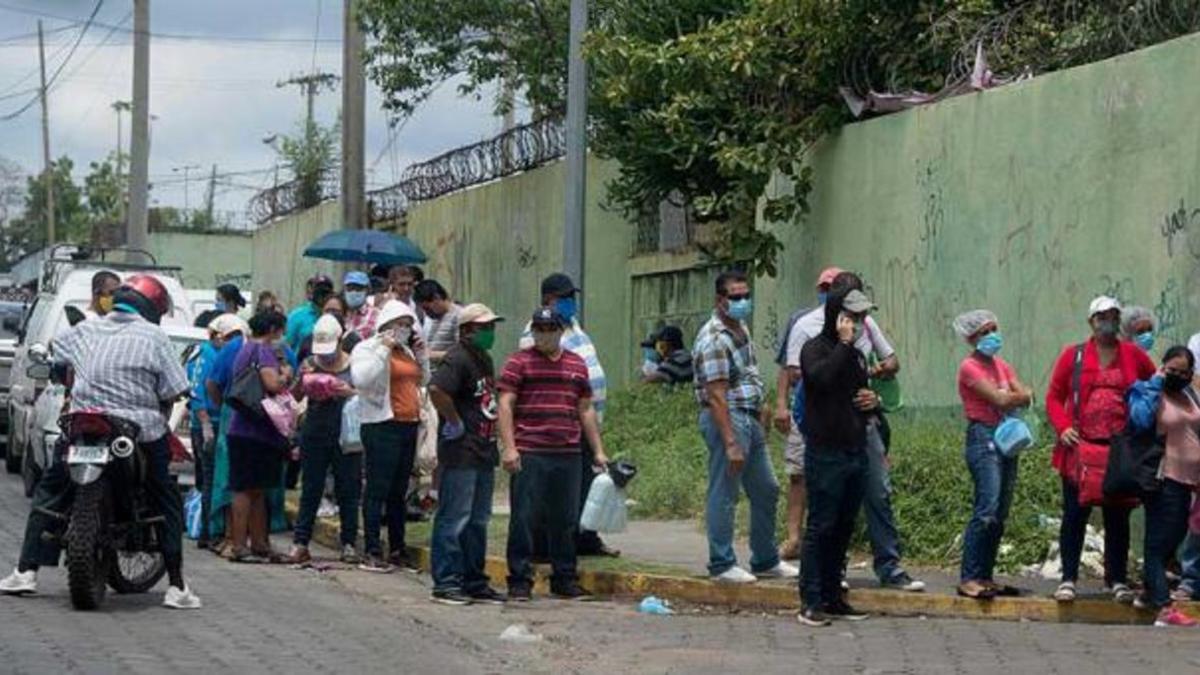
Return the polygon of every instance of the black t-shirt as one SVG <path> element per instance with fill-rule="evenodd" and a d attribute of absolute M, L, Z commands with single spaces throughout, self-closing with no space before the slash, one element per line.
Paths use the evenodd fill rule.
<path fill-rule="evenodd" d="M 477 467 L 495 467 L 498 462 L 498 452 L 495 438 L 498 402 L 494 379 L 494 367 L 489 355 L 476 348 L 456 343 L 447 353 L 443 361 L 432 376 L 431 384 L 450 396 L 467 432 L 462 437 L 453 441 L 439 440 L 438 459 L 440 465 L 452 468 Z"/>

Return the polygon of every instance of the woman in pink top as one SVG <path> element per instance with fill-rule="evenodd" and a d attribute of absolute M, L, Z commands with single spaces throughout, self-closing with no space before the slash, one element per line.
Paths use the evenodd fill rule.
<path fill-rule="evenodd" d="M 997 355 L 1003 344 L 996 316 L 988 310 L 974 310 L 959 316 L 954 322 L 955 331 L 972 347 L 972 353 L 961 362 L 957 378 L 958 389 L 967 423 L 965 457 L 975 488 L 972 516 L 964 533 L 959 595 L 977 599 L 989 599 L 999 594 L 1017 595 L 1016 589 L 996 584 L 992 576 L 1017 476 L 1017 457 L 1004 457 L 997 449 L 993 440 L 997 426 L 1011 410 L 1030 405 L 1032 391 L 1020 382 L 1011 366 Z"/>
<path fill-rule="evenodd" d="M 1195 626 L 1196 622 L 1172 607 L 1165 567 L 1167 561 L 1179 547 L 1188 533 L 1188 519 L 1193 496 L 1200 482 L 1200 399 L 1192 385 L 1195 358 L 1187 347 L 1179 345 L 1167 349 L 1160 374 L 1134 385 L 1129 394 L 1129 429 L 1136 433 L 1155 433 L 1166 449 L 1159 470 L 1161 482 L 1159 491 L 1144 496 L 1145 514 L 1144 567 L 1143 571 L 1145 590 L 1137 605 L 1160 610 L 1155 626 Z"/>

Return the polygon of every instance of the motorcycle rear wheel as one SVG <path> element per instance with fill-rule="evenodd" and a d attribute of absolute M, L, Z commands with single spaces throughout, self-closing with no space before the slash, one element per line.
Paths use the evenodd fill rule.
<path fill-rule="evenodd" d="M 98 608 L 105 599 L 108 573 L 111 557 L 105 540 L 111 513 L 106 481 L 100 480 L 77 488 L 66 536 L 68 586 L 73 607 L 78 610 L 93 610 Z"/>
<path fill-rule="evenodd" d="M 113 563 L 109 568 L 108 585 L 119 594 L 137 594 L 149 592 L 166 575 L 165 558 L 161 552 L 117 551 Z"/>

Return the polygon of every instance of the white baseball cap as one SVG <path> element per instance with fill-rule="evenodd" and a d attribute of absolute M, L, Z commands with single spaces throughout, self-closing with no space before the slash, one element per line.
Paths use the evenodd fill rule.
<path fill-rule="evenodd" d="M 312 354 L 324 356 L 336 353 L 343 331 L 341 326 L 337 319 L 331 315 L 322 315 L 315 324 L 312 336 Z"/>
<path fill-rule="evenodd" d="M 236 332 L 240 332 L 244 336 L 249 336 L 251 333 L 249 326 L 245 320 L 233 313 L 225 313 L 218 316 L 209 323 L 208 330 L 218 336 L 224 337 Z"/>
<path fill-rule="evenodd" d="M 1102 295 L 1097 297 L 1090 303 L 1089 312 L 1089 318 L 1097 314 L 1109 311 L 1114 309 L 1120 311 L 1122 308 L 1118 300 L 1109 296 Z"/>

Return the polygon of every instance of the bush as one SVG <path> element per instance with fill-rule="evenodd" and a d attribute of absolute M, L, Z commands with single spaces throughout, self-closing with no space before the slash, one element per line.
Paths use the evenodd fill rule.
<path fill-rule="evenodd" d="M 950 567 L 957 565 L 961 554 L 961 536 L 971 511 L 973 488 L 963 457 L 964 424 L 957 410 L 905 411 L 891 416 L 893 504 L 906 561 Z M 707 477 L 707 450 L 698 432 L 697 407 L 690 388 L 668 389 L 640 386 L 612 393 L 605 416 L 605 440 L 610 456 L 628 459 L 638 466 L 639 474 L 630 487 L 630 496 L 638 502 L 632 513 L 637 518 L 703 518 Z M 1023 455 L 1016 489 L 1004 539 L 1007 551 L 998 561 L 1003 569 L 1042 561 L 1056 532 L 1043 527 L 1042 516 L 1057 516 L 1060 509 L 1059 479 L 1049 464 L 1050 446 L 1046 445 Z M 771 433 L 772 459 L 782 487 L 786 485 L 782 457 L 782 436 Z M 861 518 L 854 548 L 861 552 L 868 551 Z M 783 534 L 786 487 L 781 493 L 778 515 L 778 531 Z M 739 511 L 739 527 L 745 529 L 745 499 Z M 1044 430 L 1042 441 L 1050 440 Z"/>

